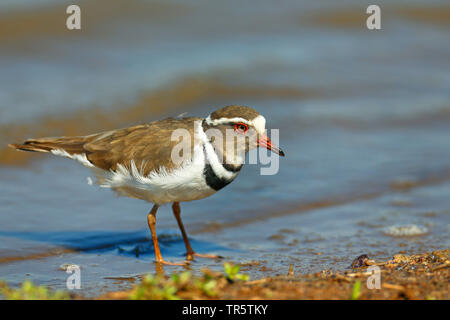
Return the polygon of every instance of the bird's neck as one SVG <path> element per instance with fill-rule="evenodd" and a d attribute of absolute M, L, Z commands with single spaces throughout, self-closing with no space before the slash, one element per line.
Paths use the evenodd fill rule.
<path fill-rule="evenodd" d="M 221 141 L 218 141 L 216 135 L 213 139 L 207 134 L 208 130 L 216 128 L 207 124 L 205 120 L 202 123 L 202 128 L 207 138 L 207 143 L 209 143 L 213 146 L 215 154 L 223 166 L 231 171 L 239 171 L 242 167 L 245 162 L 246 151 L 235 145 L 235 141 L 228 141 L 223 133 Z"/>

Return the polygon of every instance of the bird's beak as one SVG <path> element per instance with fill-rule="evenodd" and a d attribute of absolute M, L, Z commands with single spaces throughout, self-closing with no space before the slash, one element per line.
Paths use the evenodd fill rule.
<path fill-rule="evenodd" d="M 276 145 L 272 144 L 271 140 L 264 134 L 258 140 L 258 145 L 259 147 L 263 147 L 269 150 L 278 154 L 279 155 L 284 157 L 285 155 L 283 151 L 278 147 Z"/>

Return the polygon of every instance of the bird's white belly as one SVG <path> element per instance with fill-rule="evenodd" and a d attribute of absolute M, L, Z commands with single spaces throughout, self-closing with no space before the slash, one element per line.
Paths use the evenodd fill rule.
<path fill-rule="evenodd" d="M 144 177 L 138 169 L 133 161 L 130 168 L 119 165 L 116 171 L 107 171 L 94 169 L 96 176 L 101 187 L 111 188 L 120 195 L 137 198 L 158 204 L 183 201 L 189 201 L 201 199 L 209 196 L 217 192 L 207 185 L 203 173 L 205 161 L 202 157 L 203 152 L 198 152 L 199 157 L 194 157 L 194 161 L 189 162 L 176 169 L 169 171 L 163 168 Z"/>

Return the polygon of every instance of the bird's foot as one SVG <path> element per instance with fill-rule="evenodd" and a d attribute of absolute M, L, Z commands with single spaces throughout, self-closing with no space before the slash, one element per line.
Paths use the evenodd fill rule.
<path fill-rule="evenodd" d="M 222 259 L 223 257 L 218 255 L 210 254 L 204 254 L 193 252 L 189 253 L 187 253 L 187 260 L 190 261 L 194 259 L 194 257 L 204 258 L 215 259 Z"/>
<path fill-rule="evenodd" d="M 163 260 L 156 260 L 156 263 L 159 264 L 165 265 L 180 266 L 186 266 L 190 264 L 190 261 L 185 261 L 176 263 L 172 262 L 170 262 Z"/>

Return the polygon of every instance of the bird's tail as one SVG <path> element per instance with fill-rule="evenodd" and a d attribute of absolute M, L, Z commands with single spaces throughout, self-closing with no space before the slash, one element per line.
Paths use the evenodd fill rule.
<path fill-rule="evenodd" d="M 78 154 L 86 152 L 83 147 L 86 142 L 86 137 L 80 136 L 76 136 L 74 137 L 53 137 L 34 139 L 30 139 L 26 140 L 23 144 L 9 144 L 8 146 L 17 150 L 23 151 L 42 152 L 51 152 L 54 150 L 61 150 L 66 152 L 70 154 Z"/>

